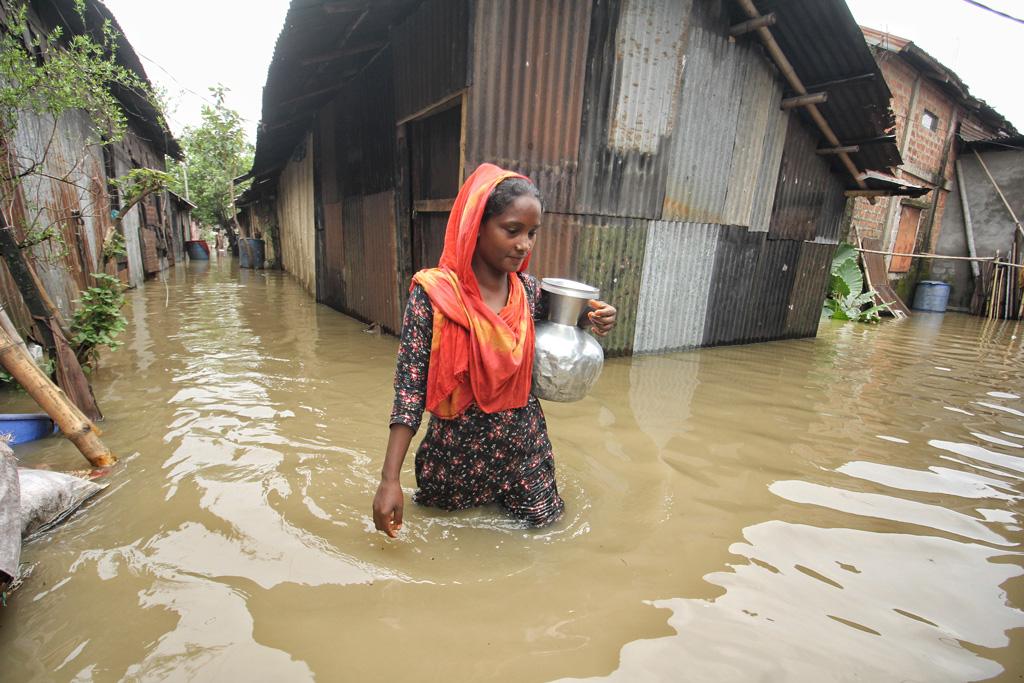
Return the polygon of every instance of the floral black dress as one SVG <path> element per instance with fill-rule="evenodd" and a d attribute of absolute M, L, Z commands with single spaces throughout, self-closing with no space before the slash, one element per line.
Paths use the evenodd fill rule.
<path fill-rule="evenodd" d="M 475 403 L 454 419 L 442 419 L 432 415 L 424 438 L 416 454 L 415 468 L 418 490 L 413 498 L 419 504 L 450 510 L 458 510 L 497 502 L 512 516 L 525 521 L 532 526 L 543 526 L 557 519 L 565 507 L 557 489 L 552 449 L 539 399 L 531 395 L 525 407 L 485 414 Z M 425 291 L 417 284 L 411 292 L 406 309 L 395 377 L 395 397 L 390 423 L 406 425 L 417 431 L 424 411 L 433 323 L 433 307 Z M 542 318 L 546 302 L 536 278 L 520 273 L 534 320 Z"/>

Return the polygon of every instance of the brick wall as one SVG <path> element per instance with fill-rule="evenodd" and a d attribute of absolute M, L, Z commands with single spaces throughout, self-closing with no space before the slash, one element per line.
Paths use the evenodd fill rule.
<path fill-rule="evenodd" d="M 889 205 L 892 200 L 887 197 L 878 198 L 873 206 L 866 198 L 859 197 L 854 200 L 853 212 L 851 221 L 857 232 L 862 238 L 875 239 L 881 239 L 889 209 Z M 854 239 L 851 234 L 850 240 Z"/>
<path fill-rule="evenodd" d="M 956 102 L 925 76 L 920 78 L 916 99 L 913 95 L 919 72 L 896 54 L 873 46 L 872 51 L 892 94 L 892 106 L 896 120 L 896 141 L 903 154 L 903 166 L 895 170 L 895 175 L 916 184 L 934 187 L 937 174 L 943 165 L 943 152 L 957 106 Z M 854 204 L 851 223 L 862 237 L 880 239 L 887 247 L 891 247 L 899 215 L 898 198 L 879 198 L 874 205 L 859 197 Z M 929 250 L 937 240 L 947 192 L 940 190 L 935 222 L 931 221 L 931 206 L 924 209 L 917 238 L 916 250 Z M 934 131 L 921 122 L 925 109 L 938 118 Z M 944 176 L 952 179 L 954 150 L 950 150 L 951 157 L 947 163 Z M 931 195 L 926 195 L 925 200 L 931 205 Z M 934 226 L 929 236 L 927 228 L 930 224 Z"/>

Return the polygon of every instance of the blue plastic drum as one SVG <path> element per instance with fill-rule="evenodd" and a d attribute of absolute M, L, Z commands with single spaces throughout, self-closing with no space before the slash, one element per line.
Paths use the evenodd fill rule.
<path fill-rule="evenodd" d="M 922 281 L 917 284 L 913 301 L 912 308 L 916 310 L 942 313 L 946 311 L 950 290 L 949 284 L 939 281 Z"/>

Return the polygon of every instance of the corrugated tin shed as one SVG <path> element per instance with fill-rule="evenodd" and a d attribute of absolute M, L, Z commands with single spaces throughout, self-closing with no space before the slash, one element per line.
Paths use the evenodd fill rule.
<path fill-rule="evenodd" d="M 116 32 L 117 62 L 149 83 L 144 67 L 114 16 L 102 2 L 94 0 L 84 3 L 83 14 L 79 15 L 74 0 L 33 0 L 30 4 L 43 20 L 52 26 L 63 26 L 73 35 L 88 34 L 98 43 L 102 44 L 104 23 L 108 21 Z M 136 92 L 118 87 L 112 91 L 121 103 L 125 113 L 134 124 L 141 138 L 151 143 L 163 154 L 179 159 L 183 158 L 179 143 L 161 122 L 162 115 L 150 100 Z"/>
<path fill-rule="evenodd" d="M 263 93 L 263 106 L 252 173 L 257 177 L 269 174 L 283 165 L 319 109 L 341 92 L 390 41 L 389 28 L 397 24 L 419 4 L 418 0 L 364 0 L 329 2 L 321 0 L 292 0 L 278 39 Z"/>
<path fill-rule="evenodd" d="M 319 298 L 359 317 L 391 325 L 413 269 L 436 259 L 448 207 L 459 183 L 479 162 L 491 161 L 532 176 L 546 198 L 545 228 L 531 263 L 532 272 L 591 281 L 620 309 L 619 327 L 603 344 L 610 355 L 812 334 L 826 276 L 822 266 L 838 238 L 847 188 L 900 189 L 886 174 L 900 159 L 892 138 L 888 88 L 842 0 L 756 0 L 756 11 L 778 15 L 773 32 L 806 87 L 828 89 L 829 101 L 819 107 L 843 142 L 861 142 L 855 177 L 817 149 L 829 145 L 801 111 L 781 110 L 785 84 L 754 34 L 730 39 L 730 26 L 746 18 L 737 0 L 442 0 L 332 1 L 294 0 L 271 67 L 254 169 L 257 179 L 274 177 L 301 132 L 315 126 Z M 369 214 L 361 209 L 372 196 L 376 209 Z M 363 254 L 371 245 L 392 255 Z M 393 212 L 379 203 L 391 192 Z"/>

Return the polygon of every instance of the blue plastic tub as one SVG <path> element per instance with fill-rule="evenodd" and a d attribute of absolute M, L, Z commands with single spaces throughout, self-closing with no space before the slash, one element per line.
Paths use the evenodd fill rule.
<path fill-rule="evenodd" d="M 11 434 L 13 438 L 9 443 L 13 445 L 39 439 L 54 433 L 54 423 L 46 413 L 33 413 L 31 414 L 0 414 L 0 435 Z"/>
<path fill-rule="evenodd" d="M 942 313 L 946 311 L 950 290 L 950 285 L 944 282 L 938 281 L 922 281 L 917 284 L 913 301 L 912 308 L 916 310 Z"/>
<path fill-rule="evenodd" d="M 185 242 L 185 246 L 188 256 L 192 260 L 210 260 L 210 250 L 208 244 L 203 240 L 191 240 Z"/>

